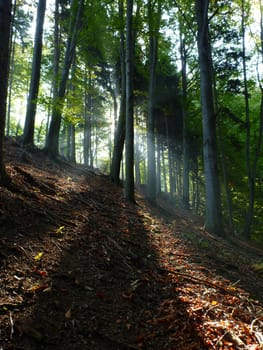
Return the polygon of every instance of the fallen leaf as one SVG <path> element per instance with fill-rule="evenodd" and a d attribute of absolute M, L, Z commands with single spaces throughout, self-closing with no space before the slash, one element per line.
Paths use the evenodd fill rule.
<path fill-rule="evenodd" d="M 60 226 L 56 231 L 57 234 L 63 233 L 62 232 L 65 227 L 66 226 Z"/>
<path fill-rule="evenodd" d="M 43 277 L 47 277 L 47 275 L 48 275 L 46 271 L 42 270 L 35 270 L 36 273 Z"/>
<path fill-rule="evenodd" d="M 69 309 L 65 314 L 65 318 L 70 319 L 71 317 L 71 309 Z"/>
<path fill-rule="evenodd" d="M 34 256 L 34 259 L 37 261 L 41 259 L 44 253 L 43 252 L 39 252 L 38 254 Z"/>
<path fill-rule="evenodd" d="M 50 287 L 46 284 L 41 285 L 37 284 L 35 285 L 34 285 L 26 290 L 28 292 L 36 292 L 47 289 L 48 288 Z"/>

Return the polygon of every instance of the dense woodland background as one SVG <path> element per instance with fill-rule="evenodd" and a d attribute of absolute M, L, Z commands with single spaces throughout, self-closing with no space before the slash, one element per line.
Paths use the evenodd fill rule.
<path fill-rule="evenodd" d="M 235 234 L 262 242 L 263 212 L 263 168 L 262 145 L 263 121 L 263 5 L 261 0 L 249 1 L 245 0 L 223 1 L 118 0 L 113 1 L 61 0 L 33 2 L 15 0 L 0 1 L 1 53 L 1 144 L 4 135 L 16 137 L 26 147 L 43 147 L 51 158 L 62 156 L 73 162 L 82 163 L 92 168 L 96 167 L 109 174 L 115 183 L 124 183 L 125 196 L 133 201 L 135 186 L 144 190 L 152 203 L 161 195 L 176 207 L 183 207 L 205 216 L 207 229 L 219 235 Z M 5 170 L 1 155 L 1 182 L 7 184 L 9 175 Z M 8 84 L 4 84 L 4 73 L 8 71 Z M 9 51 L 9 63 L 5 54 L 5 46 Z M 2 17 L 3 9 L 11 13 Z"/>

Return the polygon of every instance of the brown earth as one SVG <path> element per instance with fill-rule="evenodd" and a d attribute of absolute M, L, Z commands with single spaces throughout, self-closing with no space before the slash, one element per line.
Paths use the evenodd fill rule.
<path fill-rule="evenodd" d="M 262 250 L 250 244 L 241 242 L 236 239 L 230 242 L 208 234 L 202 227 L 202 220 L 189 212 L 176 209 L 163 200 L 155 207 L 149 206 L 141 194 L 136 195 L 137 205 L 129 203 L 123 198 L 122 189 L 112 184 L 107 176 L 80 166 L 75 167 L 61 160 L 55 164 L 41 151 L 35 148 L 26 150 L 13 140 L 9 140 L 6 147 L 7 169 L 13 181 L 13 189 L 0 188 L 0 350 L 58 349 L 95 350 L 147 349 L 152 350 L 169 349 L 187 350 L 196 349 L 263 349 L 263 280 L 261 276 Z"/>

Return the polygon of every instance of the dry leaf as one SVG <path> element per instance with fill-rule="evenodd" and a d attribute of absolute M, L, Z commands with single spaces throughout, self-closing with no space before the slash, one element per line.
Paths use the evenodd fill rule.
<path fill-rule="evenodd" d="M 39 252 L 35 257 L 34 255 L 34 259 L 37 261 L 41 259 L 44 253 L 43 252 Z"/>
<path fill-rule="evenodd" d="M 71 314 L 71 309 L 69 309 L 65 314 L 65 318 L 70 319 L 72 315 Z"/>
<path fill-rule="evenodd" d="M 63 233 L 62 232 L 65 227 L 66 226 L 60 226 L 56 231 L 57 234 Z"/>
<path fill-rule="evenodd" d="M 30 292 L 36 292 L 47 289 L 48 287 L 49 289 L 49 285 L 45 284 L 41 285 L 37 284 L 32 286 L 25 291 Z"/>

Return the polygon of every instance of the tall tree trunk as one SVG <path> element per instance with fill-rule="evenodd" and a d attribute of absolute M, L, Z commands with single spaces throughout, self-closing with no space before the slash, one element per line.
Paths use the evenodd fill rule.
<path fill-rule="evenodd" d="M 245 5 L 244 0 L 242 0 L 242 34 L 243 42 L 242 40 L 243 52 L 243 63 L 244 85 L 245 106 L 246 122 L 246 153 L 247 173 L 248 177 L 249 197 L 249 203 L 244 230 L 244 235 L 246 239 L 250 239 L 250 234 L 254 211 L 255 194 L 256 178 L 258 165 L 258 161 L 260 157 L 262 149 L 263 139 L 263 87 L 260 81 L 259 82 L 260 87 L 261 91 L 261 101 L 259 117 L 259 127 L 258 138 L 256 143 L 254 159 L 252 161 L 251 152 L 251 145 L 250 124 L 249 101 L 246 62 L 245 37 Z M 260 19 L 260 27 L 261 45 L 260 49 L 262 64 L 263 62 L 263 20 L 262 5 L 262 1 L 260 1 L 261 16 Z"/>
<path fill-rule="evenodd" d="M 161 191 L 161 135 L 157 135 L 156 139 L 157 143 L 157 154 L 156 171 L 156 194 L 157 196 L 160 195 Z"/>
<path fill-rule="evenodd" d="M 154 1 L 150 0 L 148 2 L 148 9 L 149 51 L 149 72 L 148 105 L 147 131 L 148 135 L 147 140 L 147 152 L 148 170 L 147 193 L 147 197 L 151 202 L 155 202 L 156 198 L 156 174 L 155 139 L 155 133 L 154 112 L 155 104 L 154 100 L 155 94 L 156 72 L 157 57 L 158 51 L 158 39 L 160 22 L 161 12 L 161 3 L 159 0 L 157 3 L 157 13 L 155 9 L 156 4 Z"/>
<path fill-rule="evenodd" d="M 53 97 L 52 114 L 46 145 L 47 151 L 50 156 L 54 158 L 58 157 L 59 149 L 59 134 L 61 122 L 62 113 L 66 91 L 66 87 L 70 70 L 75 53 L 75 50 L 80 27 L 80 22 L 83 3 L 83 0 L 73 0 L 71 4 L 71 20 L 65 55 L 63 65 L 61 77 L 59 84 L 57 95 Z"/>
<path fill-rule="evenodd" d="M 83 141 L 84 151 L 84 164 L 88 166 L 93 167 L 92 145 L 91 138 L 92 140 L 92 96 L 91 98 L 92 82 L 91 73 L 89 70 L 85 75 L 85 96 L 84 117 L 84 137 Z"/>
<path fill-rule="evenodd" d="M 68 134 L 69 140 L 68 151 L 68 158 L 71 162 L 76 163 L 76 149 L 75 132 L 75 127 L 73 123 L 69 122 L 68 127 Z"/>
<path fill-rule="evenodd" d="M 54 29 L 53 46 L 54 44 L 53 51 L 53 68 L 52 89 L 50 95 L 50 101 L 52 97 L 53 103 L 54 106 L 54 101 L 57 101 L 58 95 L 59 70 L 60 53 L 59 44 L 59 1 L 61 0 L 55 0 L 54 21 Z M 49 103 L 48 118 L 46 132 L 45 144 L 45 148 L 47 149 L 47 145 L 49 141 L 48 139 L 48 135 L 50 126 L 50 120 L 52 116 L 53 108 L 52 103 Z"/>
<path fill-rule="evenodd" d="M 138 186 L 138 188 L 141 184 L 140 164 L 140 149 L 139 147 L 140 143 L 140 139 L 138 133 L 136 133 L 135 136 L 135 178 L 136 186 Z"/>
<path fill-rule="evenodd" d="M 9 50 L 10 56 L 9 70 L 8 74 L 9 78 L 8 95 L 7 109 L 6 122 L 6 135 L 9 136 L 10 134 L 10 122 L 11 108 L 12 92 L 14 73 L 14 68 L 15 50 L 16 32 L 15 32 L 13 24 L 17 8 L 17 2 L 18 1 L 14 0 L 13 4 L 12 13 L 11 23 L 10 36 Z"/>
<path fill-rule="evenodd" d="M 110 176 L 113 182 L 119 184 L 120 180 L 120 169 L 124 146 L 125 136 L 125 114 L 126 92 L 126 85 L 125 62 L 125 44 L 124 31 L 122 27 L 120 34 L 120 54 L 121 76 L 121 97 L 119 114 L 119 118 L 115 132 L 114 139 L 114 144 L 113 153 L 110 172 Z M 123 0 L 119 1 L 119 18 L 122 24 L 124 19 L 124 15 Z"/>
<path fill-rule="evenodd" d="M 37 13 L 36 28 L 35 35 L 33 56 L 31 76 L 30 86 L 28 99 L 23 138 L 23 145 L 34 145 L 34 129 L 36 112 L 37 102 L 39 87 L 41 68 L 42 46 L 42 41 L 44 20 L 46 7 L 46 0 L 39 0 L 38 4 Z"/>
<path fill-rule="evenodd" d="M 12 0 L 0 0 L 0 57 L 0 75 L 1 79 L 0 90 L 0 185 L 8 185 L 10 180 L 6 172 L 3 157 L 3 147 L 5 128 L 6 108 L 8 85 L 9 57 L 10 37 L 11 18 Z"/>
<path fill-rule="evenodd" d="M 126 138 L 125 149 L 125 198 L 131 201 L 135 201 L 134 194 L 134 127 L 133 104 L 133 76 L 134 54 L 133 35 L 132 37 L 133 25 L 133 0 L 127 0 L 126 19 L 126 46 L 125 50 L 126 54 L 125 58 L 126 74 L 126 117 L 125 134 Z"/>
<path fill-rule="evenodd" d="M 162 164 L 162 168 L 163 176 L 162 175 L 163 180 L 163 184 L 164 192 L 166 193 L 168 192 L 167 185 L 167 168 L 165 160 L 164 143 L 162 139 L 161 155 Z"/>
<path fill-rule="evenodd" d="M 204 158 L 205 180 L 206 204 L 206 213 L 205 217 L 206 223 L 206 227 L 209 231 L 219 235 L 223 235 L 221 204 L 220 184 L 217 166 L 217 150 L 216 127 L 216 116 L 214 110 L 212 68 L 211 49 L 209 36 L 208 13 L 209 0 L 196 0 L 196 15 L 198 30 L 198 49 L 200 73 L 201 85 L 202 120 L 203 122 L 203 150 Z"/>
<path fill-rule="evenodd" d="M 187 134 L 187 74 L 186 70 L 187 58 L 185 42 L 181 32 L 180 37 L 181 64 L 182 66 L 181 72 L 182 90 L 182 110 L 183 132 L 183 187 L 182 202 L 185 209 L 189 209 L 189 160 Z"/>

